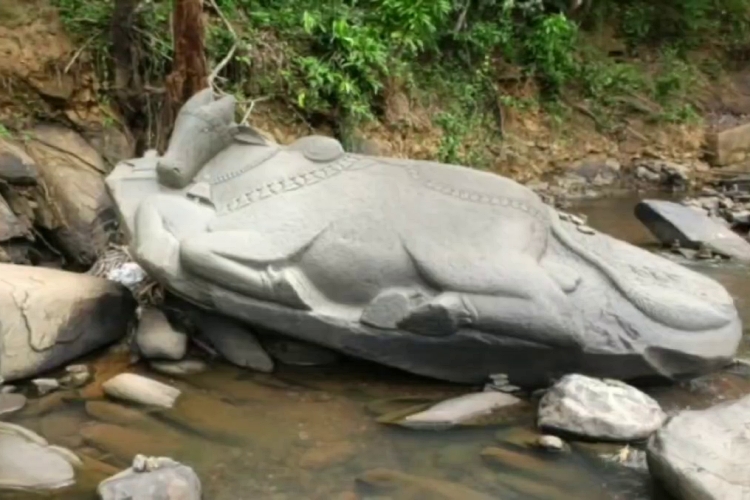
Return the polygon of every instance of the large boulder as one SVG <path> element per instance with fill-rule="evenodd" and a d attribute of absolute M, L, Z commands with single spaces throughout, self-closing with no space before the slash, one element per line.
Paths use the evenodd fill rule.
<path fill-rule="evenodd" d="M 639 390 L 620 381 L 596 379 L 580 375 L 574 374 L 565 376 L 552 387 L 541 399 L 538 412 L 538 424 L 541 428 L 597 439 L 612 441 L 632 441 L 646 439 L 661 426 L 666 416 L 656 401 Z"/>
<path fill-rule="evenodd" d="M 111 236 L 109 229 L 116 224 L 116 215 L 104 182 L 108 168 L 99 153 L 82 137 L 72 130 L 60 126 L 40 125 L 31 131 L 28 152 L 35 161 L 48 195 L 47 203 L 51 205 L 56 219 L 56 226 L 52 228 L 56 241 L 69 259 L 83 268 L 88 268 L 106 248 Z"/>
<path fill-rule="evenodd" d="M 44 268 L 0 264 L 0 375 L 7 380 L 26 378 L 63 365 L 80 356 L 119 339 L 125 335 L 135 312 L 135 301 L 129 291 L 120 285 L 100 278 Z"/>
<path fill-rule="evenodd" d="M 684 411 L 673 417 L 650 439 L 647 451 L 648 466 L 652 474 L 676 498 L 683 500 L 744 500 L 750 497 L 750 395 L 739 400 L 722 404 L 705 410 Z"/>
<path fill-rule="evenodd" d="M 671 245 L 676 241 L 684 248 L 697 249 L 704 245 L 717 254 L 745 262 L 750 262 L 750 243 L 727 227 L 712 219 L 702 210 L 669 201 L 659 200 L 643 200 L 635 207 L 635 215 L 662 244 Z"/>

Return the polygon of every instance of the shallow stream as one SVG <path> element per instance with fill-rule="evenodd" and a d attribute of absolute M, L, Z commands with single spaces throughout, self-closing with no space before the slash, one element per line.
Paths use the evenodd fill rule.
<path fill-rule="evenodd" d="M 90 359 L 97 381 L 78 392 L 58 392 L 30 402 L 26 409 L 11 419 L 41 434 L 52 443 L 71 448 L 86 460 L 75 488 L 52 494 L 0 493 L 0 499 L 51 498 L 57 500 L 94 500 L 97 482 L 127 466 L 135 453 L 169 456 L 193 467 L 202 480 L 206 500 L 364 500 L 497 499 L 592 500 L 607 499 L 642 500 L 667 498 L 651 482 L 637 453 L 616 445 L 573 443 L 572 453 L 550 455 L 528 449 L 522 444 L 533 432 L 533 408 L 490 426 L 431 433 L 412 431 L 377 423 L 377 416 L 406 406 L 469 392 L 472 388 L 439 383 L 364 363 L 346 362 L 323 368 L 283 368 L 272 376 L 247 372 L 215 362 L 206 373 L 178 378 L 147 374 L 184 390 L 175 410 L 151 412 L 115 403 L 103 397 L 99 383 L 128 367 L 128 355 L 111 353 Z M 669 413 L 687 407 L 702 407 L 750 393 L 750 376 L 734 369 L 679 385 L 648 388 Z M 652 246 L 654 241 L 632 214 L 635 198 L 611 198 L 587 202 L 572 211 L 588 214 L 592 227 L 639 245 Z M 722 264 L 690 265 L 722 282 L 734 296 L 746 322 L 750 321 L 750 269 Z M 365 472 L 383 468 L 410 475 L 380 475 L 380 480 L 358 481 Z M 631 458 L 634 468 L 600 457 L 601 453 Z M 479 454 L 486 447 L 494 448 L 491 462 Z M 141 373 L 148 373 L 140 364 L 128 369 Z"/>

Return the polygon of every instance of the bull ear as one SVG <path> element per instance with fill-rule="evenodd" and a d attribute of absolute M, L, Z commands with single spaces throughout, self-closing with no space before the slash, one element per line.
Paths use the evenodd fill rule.
<path fill-rule="evenodd" d="M 214 102 L 213 90 L 209 87 L 200 91 L 195 94 L 183 105 L 178 114 L 179 115 L 194 113 L 204 106 Z"/>
<path fill-rule="evenodd" d="M 208 122 L 216 124 L 221 124 L 226 125 L 233 124 L 236 105 L 236 100 L 232 95 L 227 95 L 218 100 L 213 101 L 203 105 L 197 110 L 197 114 L 204 118 Z"/>

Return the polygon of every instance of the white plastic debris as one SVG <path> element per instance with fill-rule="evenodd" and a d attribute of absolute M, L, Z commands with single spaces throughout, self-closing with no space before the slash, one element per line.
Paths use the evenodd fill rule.
<path fill-rule="evenodd" d="M 107 275 L 107 279 L 117 282 L 125 286 L 131 290 L 133 290 L 148 277 L 145 272 L 137 263 L 131 262 L 126 262 L 120 266 L 110 270 Z"/>

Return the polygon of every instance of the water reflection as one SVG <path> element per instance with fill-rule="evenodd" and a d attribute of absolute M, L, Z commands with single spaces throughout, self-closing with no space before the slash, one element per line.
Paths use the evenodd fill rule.
<path fill-rule="evenodd" d="M 284 368 L 272 376 L 247 372 L 218 363 L 206 373 L 179 378 L 148 375 L 178 387 L 184 392 L 175 410 L 161 411 L 122 405 L 104 399 L 98 383 L 125 368 L 122 356 L 97 357 L 93 364 L 99 381 L 82 391 L 57 393 L 33 402 L 12 420 L 45 436 L 50 442 L 69 447 L 86 459 L 75 489 L 41 497 L 59 500 L 93 500 L 97 482 L 126 466 L 135 453 L 167 455 L 193 466 L 201 477 L 207 500 L 269 499 L 273 500 L 440 499 L 458 500 L 501 499 L 597 500 L 602 499 L 642 500 L 663 498 L 644 469 L 630 468 L 600 458 L 601 454 L 613 455 L 622 451 L 620 446 L 576 443 L 569 454 L 552 455 L 529 448 L 526 443 L 535 436 L 533 412 L 515 415 L 513 421 L 488 427 L 439 432 L 418 432 L 376 423 L 377 417 L 408 406 L 450 397 L 473 389 L 428 380 L 370 364 L 347 361 L 327 368 Z M 700 407 L 750 392 L 746 374 L 736 369 L 680 385 L 649 388 L 669 412 L 688 407 Z M 591 225 L 614 236 L 652 248 L 655 242 L 632 214 L 635 198 L 613 198 L 587 202 L 576 210 L 587 214 Z M 746 320 L 750 319 L 746 298 L 750 289 L 749 271 L 739 266 L 691 265 L 723 282 L 736 298 Z M 31 499 L 41 495 L 0 492 L 0 499 Z M 147 373 L 146 369 L 137 365 L 131 371 Z"/>

